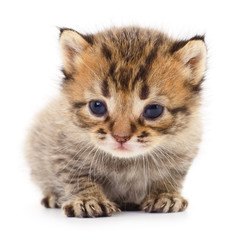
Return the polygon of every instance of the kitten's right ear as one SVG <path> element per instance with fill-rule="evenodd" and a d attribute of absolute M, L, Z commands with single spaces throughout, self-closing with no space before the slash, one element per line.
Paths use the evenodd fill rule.
<path fill-rule="evenodd" d="M 73 30 L 71 29 L 63 28 L 61 29 L 60 30 L 60 45 L 62 53 L 62 57 L 65 71 L 69 74 L 70 74 L 75 71 L 73 70 L 75 69 L 77 60 L 80 58 L 84 50 L 85 49 L 91 44 L 87 38 L 86 40 L 86 36 L 84 36 Z"/>

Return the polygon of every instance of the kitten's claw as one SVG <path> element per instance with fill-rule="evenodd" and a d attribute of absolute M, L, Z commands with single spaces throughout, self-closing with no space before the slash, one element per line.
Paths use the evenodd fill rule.
<path fill-rule="evenodd" d="M 78 198 L 74 200 L 69 202 L 65 203 L 62 208 L 66 216 L 71 217 L 93 217 L 110 216 L 115 212 L 119 212 L 120 210 L 115 203 L 108 201 L 99 201 L 96 199 L 86 199 Z"/>
<path fill-rule="evenodd" d="M 188 204 L 187 200 L 186 200 L 182 197 L 180 195 L 167 193 L 157 195 L 153 194 L 149 196 L 147 196 L 141 205 L 141 209 L 145 211 L 146 212 L 155 212 L 159 213 L 176 212 L 184 211 L 187 208 Z"/>

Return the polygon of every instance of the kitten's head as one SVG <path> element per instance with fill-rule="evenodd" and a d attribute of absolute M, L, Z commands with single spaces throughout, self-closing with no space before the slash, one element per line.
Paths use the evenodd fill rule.
<path fill-rule="evenodd" d="M 153 30 L 133 27 L 129 28 L 116 28 L 93 35 L 82 35 L 71 29 L 61 29 L 60 44 L 61 44 L 65 78 L 63 84 L 63 91 L 71 104 L 74 115 L 74 123 L 86 132 L 90 142 L 96 147 L 117 157 L 126 158 L 144 154 L 154 149 L 186 129 L 193 120 L 193 114 L 197 111 L 200 100 L 200 87 L 205 69 L 206 57 L 206 49 L 203 37 L 197 36 L 186 41 L 175 41 L 164 34 Z"/>

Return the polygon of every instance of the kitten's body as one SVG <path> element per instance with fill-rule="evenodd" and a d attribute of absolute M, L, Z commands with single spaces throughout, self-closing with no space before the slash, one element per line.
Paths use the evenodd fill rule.
<path fill-rule="evenodd" d="M 200 38 L 182 42 L 176 42 L 162 34 L 154 31 L 137 28 L 115 29 L 92 36 L 82 36 L 71 30 L 62 31 L 61 42 L 63 53 L 66 79 L 60 96 L 49 104 L 45 110 L 39 115 L 30 133 L 27 144 L 27 158 L 31 167 L 33 178 L 41 188 L 45 196 L 42 203 L 48 207 L 62 206 L 67 216 L 89 217 L 109 215 L 128 203 L 138 204 L 142 210 L 149 212 L 173 212 L 185 210 L 187 203 L 180 195 L 183 180 L 192 161 L 196 154 L 201 135 L 200 119 L 198 113 L 200 102 L 200 85 L 204 70 L 196 67 L 206 53 L 195 50 L 195 46 L 185 50 L 185 46 L 191 42 L 204 42 Z M 159 119 L 149 120 L 144 119 L 141 113 L 148 101 L 161 103 L 165 107 L 164 111 Z M 93 116 L 88 107 L 88 103 L 92 100 L 102 99 L 106 103 L 108 111 L 104 116 Z M 178 54 L 187 60 L 186 64 L 177 60 Z M 118 142 L 118 151 L 114 142 Z"/>

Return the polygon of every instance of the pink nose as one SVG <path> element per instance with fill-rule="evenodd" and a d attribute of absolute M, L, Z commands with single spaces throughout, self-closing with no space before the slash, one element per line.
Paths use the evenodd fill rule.
<path fill-rule="evenodd" d="M 118 143 L 124 143 L 128 141 L 128 139 L 129 141 L 131 137 L 129 136 L 125 136 L 113 135 L 113 136 Z"/>

